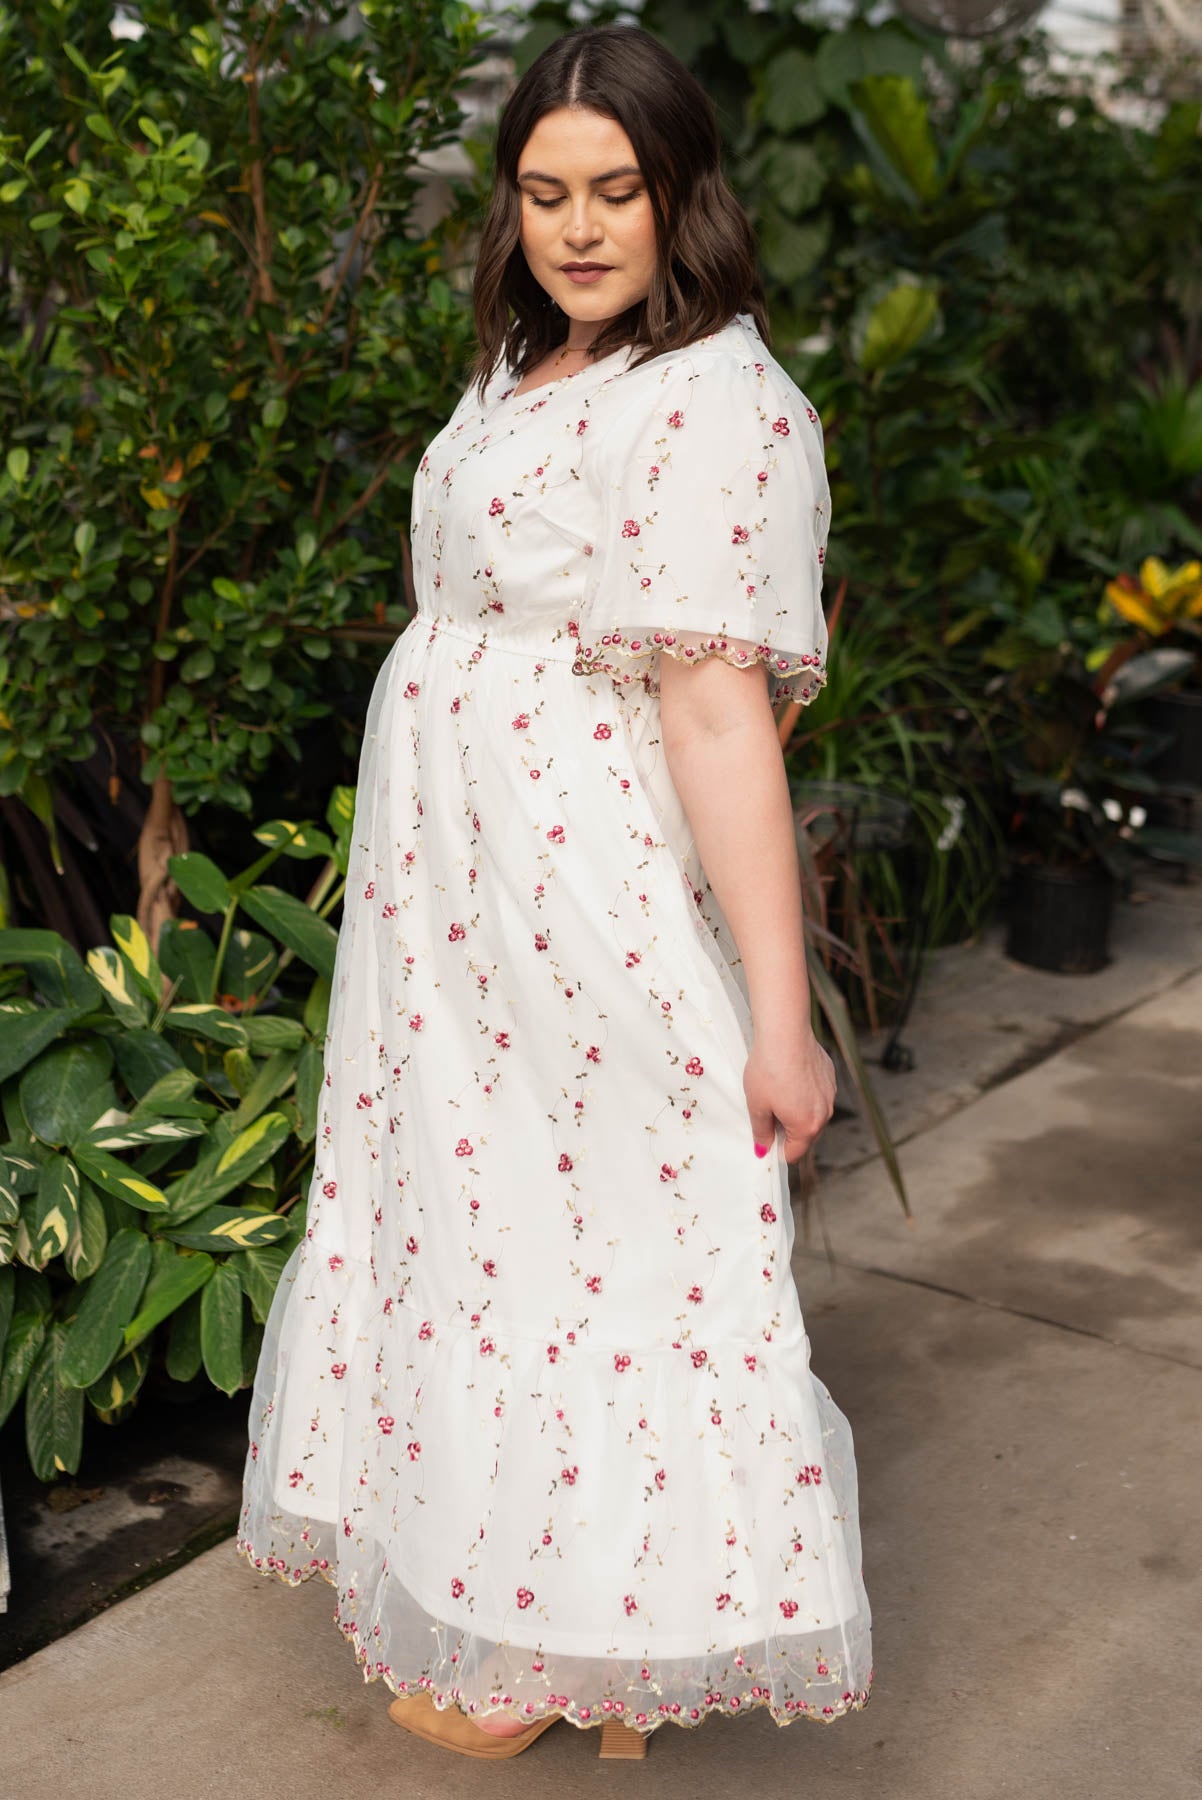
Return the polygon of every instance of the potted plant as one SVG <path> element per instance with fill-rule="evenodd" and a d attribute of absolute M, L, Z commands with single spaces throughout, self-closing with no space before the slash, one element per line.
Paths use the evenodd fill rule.
<path fill-rule="evenodd" d="M 1202 561 L 1189 561 L 1172 570 L 1159 558 L 1149 557 L 1142 564 L 1137 577 L 1123 572 L 1105 586 L 1105 599 L 1118 615 L 1136 627 L 1136 636 L 1128 648 L 1131 654 L 1152 645 L 1185 651 L 1179 684 L 1147 696 L 1141 711 L 1150 727 L 1166 734 L 1166 743 L 1148 767 L 1160 782 L 1202 791 Z"/>
<path fill-rule="evenodd" d="M 1165 741 L 1140 715 L 1139 703 L 1181 679 L 1193 658 L 1188 650 L 1164 648 L 1129 656 L 1116 668 L 1113 656 L 1094 674 L 1078 648 L 1066 642 L 1012 671 L 1008 690 L 1011 730 L 1002 752 L 1010 793 L 1009 915 L 1006 954 L 1023 963 L 1061 973 L 1091 973 L 1109 962 L 1108 938 L 1116 892 L 1128 881 L 1137 849 L 1165 851 L 1170 836 L 1147 826 L 1147 800 L 1160 790 L 1148 767 Z"/>

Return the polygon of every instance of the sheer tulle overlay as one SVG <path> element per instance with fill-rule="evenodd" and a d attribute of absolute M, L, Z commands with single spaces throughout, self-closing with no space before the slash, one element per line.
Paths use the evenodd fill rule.
<path fill-rule="evenodd" d="M 618 1714 L 643 1731 L 766 1706 L 777 1721 L 831 1720 L 868 1703 L 872 1669 L 851 1427 L 815 1373 L 790 1264 L 793 1230 L 784 1160 L 754 1158 L 741 1080 L 751 1029 L 738 954 L 700 865 L 660 748 L 654 687 L 580 665 L 586 623 L 608 595 L 621 629 L 625 575 L 597 555 L 620 473 L 608 456 L 639 417 L 646 432 L 701 371 L 740 369 L 750 442 L 768 417 L 805 425 L 804 402 L 743 318 L 688 353 L 629 370 L 625 352 L 526 396 L 467 394 L 422 461 L 412 519 L 418 614 L 385 661 L 368 707 L 346 900 L 335 965 L 316 1153 L 303 1238 L 282 1271 L 256 1370 L 237 1550 L 256 1568 L 292 1583 L 323 1577 L 336 1587 L 336 1619 L 369 1679 L 470 1711 L 559 1712 L 583 1728 Z M 822 654 L 818 601 L 805 570 L 788 590 L 778 577 L 772 617 L 745 607 L 743 644 Z"/>

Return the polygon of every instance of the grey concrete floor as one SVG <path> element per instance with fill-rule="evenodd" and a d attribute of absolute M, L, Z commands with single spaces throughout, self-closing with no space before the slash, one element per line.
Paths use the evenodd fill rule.
<path fill-rule="evenodd" d="M 387 1719 L 384 1684 L 367 1683 L 332 1621 L 333 1590 L 316 1582 L 295 1590 L 252 1572 L 226 1542 L 0 1676 L 0 1791 L 25 1800 L 137 1800 L 153 1794 L 317 1800 L 341 1791 L 446 1800 L 479 1793 L 573 1796 L 630 1785 L 668 1800 L 724 1791 L 780 1800 L 809 1792 L 836 1800 L 1186 1800 L 1202 1791 L 1199 1495 L 1202 1458 L 1202 937 L 1193 890 L 1183 890 L 1172 953 L 1130 952 L 1144 976 L 1117 967 L 1048 997 L 1047 978 L 1005 964 L 994 942 L 943 956 L 954 1000 L 936 983 L 906 1037 L 930 1052 L 923 1077 L 890 1101 L 911 1120 L 900 1152 L 916 1219 L 907 1225 L 876 1161 L 850 1159 L 822 1185 L 831 1249 L 799 1242 L 794 1265 L 818 1373 L 852 1423 L 856 1443 L 866 1584 L 872 1605 L 876 1673 L 869 1707 L 830 1724 L 801 1720 L 781 1730 L 762 1714 L 658 1733 L 641 1767 L 597 1763 L 595 1736 L 558 1726 L 521 1757 L 491 1771 L 405 1736 Z M 996 1041 L 989 1021 L 1021 998 L 1018 1063 L 1036 1056 L 1055 1007 L 1069 1020 L 1071 1042 L 1019 1074 L 988 1070 Z M 958 1105 L 945 1100 L 947 1069 L 963 1075 Z"/>

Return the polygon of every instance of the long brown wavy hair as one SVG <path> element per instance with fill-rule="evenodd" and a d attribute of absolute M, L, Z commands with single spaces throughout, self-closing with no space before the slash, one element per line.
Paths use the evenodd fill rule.
<path fill-rule="evenodd" d="M 750 221 L 722 175 L 720 137 L 710 98 L 689 70 L 653 36 L 637 26 L 580 26 L 550 44 L 518 81 L 501 114 L 496 142 L 494 187 L 480 242 L 472 292 L 479 349 L 470 376 L 482 391 L 503 358 L 517 370 L 520 379 L 567 339 L 568 316 L 533 277 L 520 244 L 521 192 L 517 184 L 518 161 L 529 135 L 544 114 L 561 107 L 584 107 L 618 122 L 630 139 L 645 181 L 656 225 L 657 265 L 648 294 L 605 325 L 593 341 L 594 360 L 629 344 L 639 348 L 631 367 L 725 326 L 737 312 L 750 312 L 765 343 L 770 344 L 767 310 Z"/>

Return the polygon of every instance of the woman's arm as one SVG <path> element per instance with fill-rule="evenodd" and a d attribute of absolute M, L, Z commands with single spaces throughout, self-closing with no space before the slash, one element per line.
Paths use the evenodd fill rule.
<path fill-rule="evenodd" d="M 714 656 L 694 665 L 663 654 L 659 658 L 662 743 L 669 770 L 692 829 L 702 866 L 734 937 L 744 968 L 753 1023 L 753 1045 L 743 1077 L 753 1137 L 761 1155 L 772 1146 L 776 1120 L 785 1128 L 785 1161 L 800 1160 L 830 1118 L 837 1084 L 832 1062 L 813 1035 L 803 933 L 801 890 L 791 799 L 763 666 L 736 667 Z"/>

